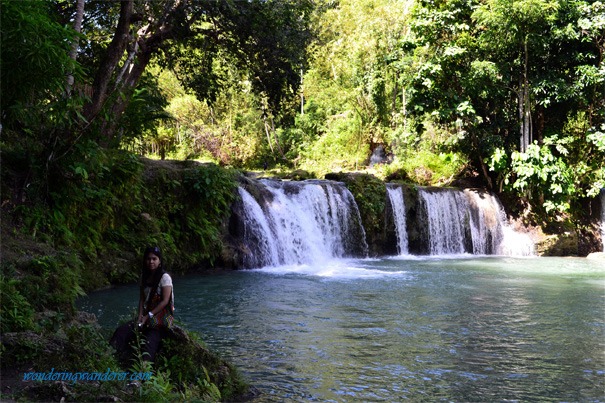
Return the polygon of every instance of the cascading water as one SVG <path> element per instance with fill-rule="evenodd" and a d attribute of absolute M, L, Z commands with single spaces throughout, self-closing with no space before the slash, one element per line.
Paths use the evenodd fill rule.
<path fill-rule="evenodd" d="M 434 255 L 440 255 L 461 254 L 466 252 L 466 246 L 467 236 L 465 232 L 465 224 L 468 220 L 467 215 L 468 207 L 466 199 L 461 191 L 454 191 L 447 189 L 419 189 L 419 201 L 425 214 L 426 226 L 425 228 L 428 233 L 429 254 Z"/>
<path fill-rule="evenodd" d="M 534 244 L 527 234 L 518 232 L 508 225 L 505 213 L 503 208 L 497 197 L 489 193 L 471 189 L 466 189 L 465 192 L 469 201 L 471 216 L 471 230 L 474 254 L 490 254 L 514 256 L 529 256 L 534 254 Z"/>
<path fill-rule="evenodd" d="M 494 254 L 501 255 L 527 256 L 533 254 L 533 243 L 527 235 L 516 232 L 508 226 L 503 209 L 496 197 L 488 193 L 468 189 L 463 191 L 458 189 L 427 188 L 419 190 L 419 200 L 424 214 L 430 255 L 440 255 L 470 253 L 478 255 Z"/>
<path fill-rule="evenodd" d="M 409 253 L 408 246 L 408 240 L 406 218 L 406 214 L 405 203 L 402 188 L 399 186 L 387 185 L 387 192 L 392 208 L 397 238 L 398 255 L 405 255 Z"/>
<path fill-rule="evenodd" d="M 259 196 L 259 201 L 243 188 L 238 189 L 242 198 L 244 214 L 244 239 L 248 252 L 244 258 L 246 267 L 257 267 L 293 264 L 315 263 L 324 259 L 351 256 L 366 256 L 368 248 L 356 203 L 352 195 L 342 183 L 327 181 L 284 182 L 272 180 L 261 180 L 259 184 L 268 192 L 268 196 Z"/>
<path fill-rule="evenodd" d="M 473 248 L 472 254 L 499 254 L 499 248 L 504 237 L 502 227 L 501 207 L 496 198 L 489 193 L 466 189 L 464 192 L 467 197 L 470 215 L 470 228 Z"/>
<path fill-rule="evenodd" d="M 276 243 L 272 241 L 273 237 L 270 225 L 263 211 L 260 206 L 250 194 L 240 186 L 238 190 L 244 206 L 244 240 L 247 245 L 256 245 L 252 248 L 248 248 L 247 262 L 245 263 L 259 266 L 274 265 L 278 264 L 279 260 L 279 255 Z"/>
<path fill-rule="evenodd" d="M 239 188 L 240 202 L 233 234 L 239 252 L 237 261 L 248 268 L 297 264 L 315 264 L 332 258 L 368 256 L 368 247 L 356 202 L 347 188 L 340 182 L 320 180 L 296 182 L 294 181 L 265 180 L 253 181 Z M 418 188 L 418 198 L 413 198 L 407 207 L 401 185 L 387 184 L 387 195 L 392 209 L 394 227 L 391 233 L 396 238 L 398 254 L 457 255 L 461 254 L 522 256 L 533 255 L 533 243 L 527 235 L 514 231 L 508 224 L 502 206 L 495 196 L 485 191 L 438 188 Z M 406 208 L 413 214 L 408 218 Z"/>

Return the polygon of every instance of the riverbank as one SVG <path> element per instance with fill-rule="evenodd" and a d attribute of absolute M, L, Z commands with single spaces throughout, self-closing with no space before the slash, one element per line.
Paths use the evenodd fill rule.
<path fill-rule="evenodd" d="M 197 335 L 178 326 L 172 329 L 170 336 L 164 342 L 153 366 L 144 362 L 139 352 L 125 361 L 118 360 L 108 342 L 109 334 L 100 327 L 95 316 L 89 313 L 78 312 L 68 321 L 63 321 L 59 313 L 47 311 L 40 316 L 40 323 L 31 330 L 2 333 L 1 401 L 19 401 L 24 399 L 30 401 L 175 401 L 190 400 L 213 401 L 248 401 L 255 393 L 254 388 L 247 384 L 234 366 L 207 348 Z"/>

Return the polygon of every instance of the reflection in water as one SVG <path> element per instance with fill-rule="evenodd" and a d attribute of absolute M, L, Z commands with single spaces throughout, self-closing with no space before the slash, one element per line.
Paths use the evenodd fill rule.
<path fill-rule="evenodd" d="M 258 401 L 436 401 L 511 401 L 605 401 L 605 268 L 585 259 L 541 258 L 473 258 L 465 259 L 409 258 L 411 259 L 339 260 L 320 267 L 296 266 L 230 273 L 213 276 L 176 278 L 174 286 L 178 288 L 177 315 L 189 328 L 198 330 L 209 345 L 234 362 L 262 393 Z M 136 299 L 135 287 L 96 293 L 82 302 L 87 310 L 98 313 L 102 323 Z"/>

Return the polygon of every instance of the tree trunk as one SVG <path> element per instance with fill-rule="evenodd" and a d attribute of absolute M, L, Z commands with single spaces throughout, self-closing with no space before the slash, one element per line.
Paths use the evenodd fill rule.
<path fill-rule="evenodd" d="M 82 25 L 84 10 L 84 0 L 77 0 L 76 7 L 76 12 L 74 22 L 74 29 L 78 34 L 81 33 L 81 29 Z M 77 35 L 72 42 L 69 56 L 72 60 L 76 61 L 77 57 L 77 52 L 79 45 L 79 38 Z M 68 95 L 71 93 L 71 90 L 74 83 L 74 79 L 73 74 L 69 74 L 67 78 L 67 85 L 66 91 Z"/>
<path fill-rule="evenodd" d="M 518 102 L 518 117 L 519 125 L 520 145 L 519 150 L 522 154 L 526 152 L 524 124 L 524 118 L 523 120 L 524 112 L 524 95 L 523 80 L 521 76 L 519 78 Z"/>
<path fill-rule="evenodd" d="M 284 154 L 280 144 L 279 141 L 276 130 L 275 129 L 274 120 L 272 116 L 271 117 L 270 119 L 271 123 L 271 131 L 273 134 L 275 141 L 275 143 L 281 157 L 283 158 L 284 156 Z"/>
<path fill-rule="evenodd" d="M 267 121 L 267 117 L 264 115 L 263 117 L 265 130 L 269 147 L 270 147 L 271 153 L 274 154 L 273 143 L 272 145 L 271 137 L 269 129 L 269 126 Z"/>
<path fill-rule="evenodd" d="M 122 57 L 130 39 L 130 32 L 131 20 L 133 13 L 133 0 L 121 0 L 120 5 L 120 15 L 116 31 L 103 59 L 98 69 L 93 82 L 93 94 L 90 102 L 85 108 L 85 118 L 90 122 L 98 115 L 109 95 L 108 90 L 112 76 L 118 64 Z"/>
<path fill-rule="evenodd" d="M 303 71 L 301 68 L 300 71 L 301 78 L 300 85 L 301 83 L 300 92 L 301 103 L 300 106 L 300 111 L 301 115 L 304 115 L 304 84 L 303 80 L 304 78 Z"/>
<path fill-rule="evenodd" d="M 545 124 L 545 116 L 544 107 L 540 106 L 536 106 L 536 140 L 538 141 L 538 145 L 543 143 L 543 136 Z"/>
<path fill-rule="evenodd" d="M 477 150 L 478 157 L 477 159 L 481 168 L 481 172 L 487 184 L 488 190 L 493 190 L 493 183 L 492 179 L 489 174 L 489 171 L 480 152 L 481 148 L 480 148 L 478 139 L 476 135 L 472 135 L 471 139 L 474 149 Z"/>
<path fill-rule="evenodd" d="M 520 79 L 519 102 L 519 115 L 521 130 L 521 144 L 520 151 L 524 154 L 527 150 L 532 141 L 532 133 L 531 110 L 530 93 L 528 75 L 529 56 L 528 54 L 527 37 L 524 42 L 523 54 L 524 58 L 523 73 Z"/>
<path fill-rule="evenodd" d="M 102 131 L 105 134 L 103 144 L 108 146 L 121 140 L 118 138 L 114 138 L 121 117 L 128 105 L 132 97 L 133 92 L 137 84 L 152 56 L 152 50 L 148 49 L 138 54 L 135 61 L 121 82 L 116 82 L 116 90 L 121 94 L 111 107 L 109 113 L 110 119 L 103 122 Z"/>
<path fill-rule="evenodd" d="M 85 116 L 89 123 L 98 118 L 99 122 L 95 128 L 103 134 L 102 142 L 105 146 L 114 145 L 120 140 L 115 138 L 120 118 L 130 102 L 134 90 L 139 81 L 153 54 L 165 40 L 173 38 L 173 24 L 175 15 L 179 15 L 187 2 L 167 2 L 163 15 L 159 19 L 152 16 L 146 16 L 148 23 L 138 30 L 136 35 L 131 34 L 134 17 L 133 0 L 122 0 L 120 4 L 120 15 L 116 31 L 96 74 L 93 84 L 93 92 L 90 103 L 85 107 Z M 137 21 L 141 21 L 141 16 L 136 16 Z M 99 115 L 104 108 L 106 113 Z"/>

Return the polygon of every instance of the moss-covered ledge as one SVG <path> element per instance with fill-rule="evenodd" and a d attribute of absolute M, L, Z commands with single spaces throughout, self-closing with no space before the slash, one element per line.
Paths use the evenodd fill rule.
<path fill-rule="evenodd" d="M 120 364 L 108 342 L 108 335 L 102 331 L 93 314 L 78 312 L 72 321 L 49 328 L 3 333 L 2 338 L 2 387 L 0 399 L 4 400 L 55 401 L 189 401 L 244 401 L 255 395 L 255 389 L 248 385 L 234 366 L 207 348 L 196 334 L 178 326 L 174 328 L 170 337 L 164 341 L 153 368 L 149 368 L 136 359 Z M 32 373 L 56 374 L 65 373 L 108 373 L 152 372 L 151 378 L 142 382 L 114 379 L 98 381 L 70 381 L 58 378 L 40 381 L 24 380 L 25 374 Z M 47 317 L 54 317 L 56 313 L 47 312 Z"/>
<path fill-rule="evenodd" d="M 386 183 L 373 175 L 362 173 L 330 173 L 325 175 L 325 179 L 343 182 L 352 194 L 357 204 L 365 232 L 370 255 L 375 256 L 382 255 L 384 251 L 382 247 L 386 242 Z"/>

